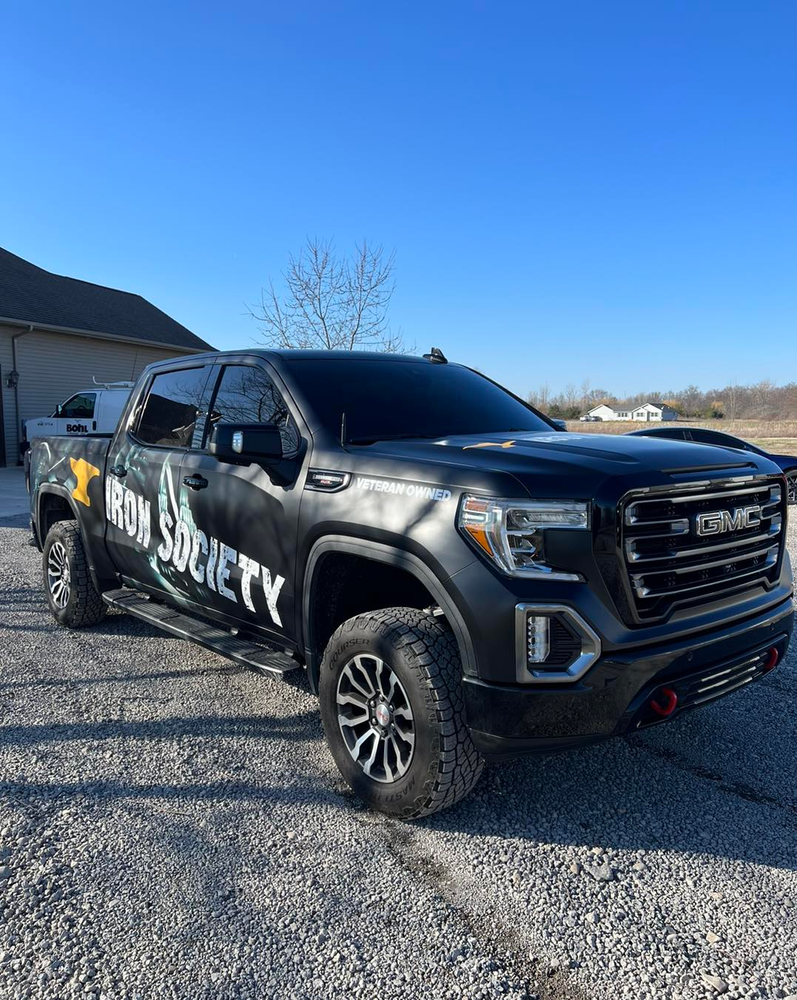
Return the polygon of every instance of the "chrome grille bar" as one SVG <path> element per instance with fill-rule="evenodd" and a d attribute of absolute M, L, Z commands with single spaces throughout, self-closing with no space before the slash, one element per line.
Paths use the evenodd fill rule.
<path fill-rule="evenodd" d="M 666 616 L 674 605 L 697 605 L 715 600 L 727 592 L 773 582 L 780 560 L 784 522 L 785 499 L 781 481 L 762 477 L 739 482 L 717 482 L 702 484 L 703 488 L 658 488 L 630 494 L 621 501 L 618 519 L 620 530 L 620 554 L 624 563 L 635 613 L 639 621 L 653 621 Z M 719 529 L 700 535 L 698 529 L 707 523 Z M 748 522 L 743 516 L 748 508 L 753 508 Z"/>

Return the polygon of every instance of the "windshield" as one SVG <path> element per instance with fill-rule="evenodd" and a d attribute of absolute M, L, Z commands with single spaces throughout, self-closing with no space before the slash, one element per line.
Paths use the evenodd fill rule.
<path fill-rule="evenodd" d="M 326 429 L 337 436 L 340 432 L 342 413 L 346 415 L 346 441 L 367 444 L 371 441 L 420 437 L 436 438 L 455 435 L 505 431 L 552 431 L 551 425 L 520 400 L 482 376 L 462 366 L 424 362 L 348 358 L 344 360 L 291 360 L 290 365 L 311 406 Z"/>

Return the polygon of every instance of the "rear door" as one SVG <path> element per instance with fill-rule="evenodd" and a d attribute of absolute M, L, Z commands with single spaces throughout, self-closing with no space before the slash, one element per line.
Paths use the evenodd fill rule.
<path fill-rule="evenodd" d="M 202 439 L 207 413 L 207 402 L 212 365 L 187 363 L 178 367 L 155 370 L 134 406 L 128 411 L 111 444 L 107 465 L 106 494 L 107 542 L 114 564 L 127 583 L 140 589 L 157 591 L 178 600 L 187 596 L 185 576 L 175 568 L 172 556 L 174 534 L 181 519 L 180 465 L 186 450 L 193 444 L 196 434 Z"/>
<path fill-rule="evenodd" d="M 265 631 L 270 636 L 291 643 L 296 638 L 295 569 L 299 505 L 305 473 L 308 436 L 298 411 L 274 373 L 261 359 L 244 359 L 219 366 L 205 437 L 182 455 L 180 504 L 189 527 L 190 549 L 181 548 L 178 559 L 196 605 L 228 620 Z M 284 455 L 295 457 L 293 481 L 285 485 L 274 484 L 266 467 L 257 464 L 239 465 L 220 461 L 206 451 L 209 428 L 218 423 L 263 423 L 279 425 Z"/>

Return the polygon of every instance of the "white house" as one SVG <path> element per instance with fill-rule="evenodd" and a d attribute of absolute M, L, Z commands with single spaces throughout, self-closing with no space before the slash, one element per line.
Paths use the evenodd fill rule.
<path fill-rule="evenodd" d="M 669 406 L 650 403 L 646 403 L 631 409 L 616 409 L 603 403 L 594 407 L 587 412 L 586 416 L 595 417 L 604 421 L 630 421 L 653 422 L 677 420 L 678 416 L 677 412 Z"/>

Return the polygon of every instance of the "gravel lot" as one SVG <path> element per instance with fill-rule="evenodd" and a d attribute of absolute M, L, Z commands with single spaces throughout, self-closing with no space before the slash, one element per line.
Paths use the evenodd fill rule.
<path fill-rule="evenodd" d="M 742 693 L 650 733 L 578 753 L 488 768 L 474 795 L 452 812 L 408 826 L 365 812 L 341 785 L 322 741 L 316 706 L 302 678 L 286 683 L 265 680 L 119 614 L 92 630 L 73 634 L 55 627 L 42 601 L 38 556 L 20 519 L 0 527 L 0 997 L 68 998 L 397 997 L 626 998 L 785 997 L 797 994 L 797 661 L 793 652 L 772 676 Z M 797 557 L 797 518 L 790 534 L 792 556 Z"/>

